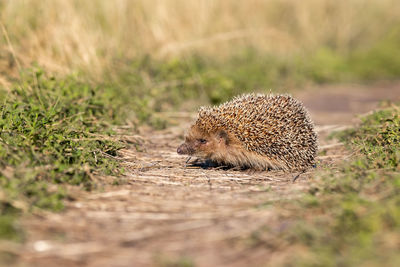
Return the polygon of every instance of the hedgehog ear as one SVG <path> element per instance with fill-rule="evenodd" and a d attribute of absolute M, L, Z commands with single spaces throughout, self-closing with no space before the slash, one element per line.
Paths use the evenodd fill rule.
<path fill-rule="evenodd" d="M 227 146 L 229 143 L 229 137 L 226 131 L 222 130 L 221 129 L 218 133 L 218 136 L 220 140 L 220 142 L 224 142 Z"/>

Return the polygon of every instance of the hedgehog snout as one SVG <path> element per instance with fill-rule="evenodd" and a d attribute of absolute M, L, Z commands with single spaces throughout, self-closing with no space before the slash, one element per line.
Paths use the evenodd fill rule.
<path fill-rule="evenodd" d="M 186 154 L 191 155 L 189 154 L 193 154 L 194 151 L 185 143 L 181 144 L 177 149 L 177 153 L 182 155 Z"/>

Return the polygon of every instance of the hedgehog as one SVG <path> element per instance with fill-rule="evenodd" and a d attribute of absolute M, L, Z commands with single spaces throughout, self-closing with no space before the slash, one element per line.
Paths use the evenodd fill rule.
<path fill-rule="evenodd" d="M 184 142 L 177 149 L 177 154 L 193 156 L 224 166 L 258 170 L 270 170 L 274 169 L 288 171 L 305 171 L 315 165 L 315 159 L 318 147 L 317 142 L 317 135 L 314 129 L 314 125 L 307 110 L 302 103 L 289 95 L 280 95 L 246 94 L 237 97 L 230 101 L 214 107 L 201 107 L 196 121 L 189 129 Z"/>

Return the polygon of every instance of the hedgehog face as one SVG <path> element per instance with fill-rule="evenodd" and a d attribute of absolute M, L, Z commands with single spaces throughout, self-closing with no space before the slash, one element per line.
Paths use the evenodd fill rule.
<path fill-rule="evenodd" d="M 183 154 L 207 158 L 212 158 L 214 153 L 217 151 L 225 150 L 227 145 L 227 134 L 223 131 L 218 131 L 214 133 L 207 133 L 201 130 L 197 126 L 192 126 L 189 131 L 185 138 L 185 142 L 178 147 L 177 152 L 179 154 Z"/>

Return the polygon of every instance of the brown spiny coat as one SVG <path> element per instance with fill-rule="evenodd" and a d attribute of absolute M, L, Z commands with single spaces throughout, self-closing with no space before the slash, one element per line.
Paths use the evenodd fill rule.
<path fill-rule="evenodd" d="M 317 136 L 314 130 L 314 126 L 307 111 L 302 103 L 288 95 L 274 95 L 248 94 L 236 98 L 217 107 L 202 107 L 199 112 L 197 121 L 190 128 L 185 138 L 185 143 L 178 147 L 177 153 L 192 155 L 204 158 L 223 165 L 247 167 L 259 170 L 273 169 L 294 170 L 304 170 L 314 165 L 317 151 Z"/>

